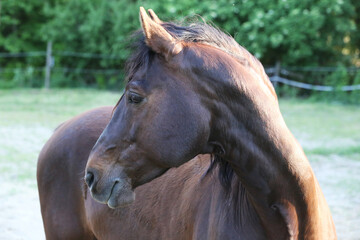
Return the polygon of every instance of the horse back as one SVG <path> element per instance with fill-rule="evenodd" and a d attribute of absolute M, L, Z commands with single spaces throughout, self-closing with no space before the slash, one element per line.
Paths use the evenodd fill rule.
<path fill-rule="evenodd" d="M 38 158 L 37 177 L 42 216 L 47 239 L 90 239 L 94 238 L 87 224 L 83 195 L 85 186 L 83 181 L 84 171 L 90 151 L 110 119 L 112 110 L 112 107 L 101 107 L 84 113 L 65 122 L 58 127 L 43 148 Z"/>

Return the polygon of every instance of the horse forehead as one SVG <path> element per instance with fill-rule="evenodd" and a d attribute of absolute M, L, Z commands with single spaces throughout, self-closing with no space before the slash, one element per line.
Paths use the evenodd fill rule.
<path fill-rule="evenodd" d="M 156 58 L 155 58 L 151 64 L 145 69 L 137 75 L 136 74 L 137 78 L 144 78 L 150 84 L 155 84 L 160 83 L 165 86 L 167 85 L 171 85 L 177 82 L 181 82 L 185 79 L 185 74 L 183 74 L 183 71 L 179 71 L 182 67 L 182 59 L 173 59 L 175 60 L 169 62 L 160 56 Z"/>

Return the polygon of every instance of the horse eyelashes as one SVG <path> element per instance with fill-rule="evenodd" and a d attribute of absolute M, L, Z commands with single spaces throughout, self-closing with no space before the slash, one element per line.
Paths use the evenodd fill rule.
<path fill-rule="evenodd" d="M 128 98 L 128 102 L 131 103 L 137 104 L 142 102 L 143 99 L 144 98 L 139 95 L 135 93 L 131 92 L 130 91 Z"/>

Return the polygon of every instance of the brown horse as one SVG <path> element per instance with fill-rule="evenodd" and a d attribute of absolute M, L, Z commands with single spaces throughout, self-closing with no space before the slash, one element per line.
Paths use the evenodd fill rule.
<path fill-rule="evenodd" d="M 115 209 L 111 209 L 106 205 L 95 202 L 92 198 L 87 196 L 83 178 L 85 167 L 91 150 L 99 136 L 110 120 L 113 107 L 102 107 L 82 114 L 66 122 L 59 126 L 43 148 L 39 157 L 37 175 L 42 215 L 47 239 L 85 240 L 92 239 L 172 239 L 173 231 L 178 231 L 173 228 L 164 229 L 164 224 L 169 222 L 170 215 L 179 216 L 187 211 L 189 207 L 194 208 L 199 207 L 197 202 L 193 202 L 189 205 L 185 204 L 188 195 L 204 194 L 211 195 L 212 188 L 220 192 L 224 191 L 218 180 L 211 173 L 202 181 L 202 176 L 206 173 L 210 161 L 209 156 L 199 156 L 178 168 L 170 169 L 167 173 L 151 182 L 138 187 L 136 191 L 138 198 L 131 206 Z M 170 221 L 189 225 L 186 228 L 191 228 L 192 222 L 185 218 L 181 219 L 175 218 Z"/>
<path fill-rule="evenodd" d="M 141 9 L 141 22 L 144 35 L 128 65 L 128 83 L 108 125 L 104 128 L 111 115 L 111 109 L 98 109 L 76 118 L 62 125 L 43 149 L 39 160 L 38 177 L 41 205 L 47 239 L 87 239 L 94 237 L 101 239 L 336 239 L 335 229 L 327 204 L 308 161 L 301 148 L 286 126 L 281 115 L 275 93 L 260 63 L 230 37 L 216 29 L 205 24 L 197 24 L 184 27 L 162 22 L 149 10 L 150 17 Z M 89 150 L 99 135 L 104 130 L 93 149 L 87 162 L 85 179 L 92 197 L 105 205 L 95 202 L 89 197 L 82 198 L 79 174 L 83 173 Z M 189 160 L 199 154 L 212 154 L 212 162 L 207 155 Z"/>

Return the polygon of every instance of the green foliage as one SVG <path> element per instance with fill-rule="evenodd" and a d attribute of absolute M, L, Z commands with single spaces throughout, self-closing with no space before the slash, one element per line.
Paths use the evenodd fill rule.
<path fill-rule="evenodd" d="M 349 93 L 349 98 L 348 98 L 351 103 L 359 103 L 360 101 L 360 90 L 356 90 L 358 91 L 353 91 Z M 352 84 L 355 85 L 360 85 L 360 72 L 359 70 L 355 76 L 354 80 Z"/>
<path fill-rule="evenodd" d="M 277 85 L 275 86 L 277 94 L 277 95 L 282 97 L 289 98 L 293 98 L 299 96 L 299 89 L 297 88 L 291 87 L 293 86 L 284 85 L 280 87 L 277 87 Z"/>
<path fill-rule="evenodd" d="M 27 1 L 1 1 L 0 30 L 0 52 L 13 53 L 35 51 L 42 51 L 45 49 L 46 45 L 40 30 L 42 28 L 49 18 L 43 11 L 43 1 L 39 0 L 29 0 Z M 0 88 L 27 87 L 41 87 L 40 77 L 43 78 L 43 72 L 36 68 L 44 65 L 44 58 L 38 57 L 33 57 L 29 58 L 0 58 Z"/>
<path fill-rule="evenodd" d="M 2 72 L 1 73 L 0 88 L 4 88 L 5 89 L 9 88 L 22 87 L 35 87 L 37 88 L 42 86 L 43 82 L 43 71 L 39 71 L 39 69 L 37 69 L 30 65 L 28 65 L 21 68 L 18 67 L 6 69 Z M 21 66 L 21 63 L 17 64 L 16 63 L 15 66 Z M 14 65 L 10 65 L 10 66 L 14 66 Z M 12 71 L 7 71 L 10 70 Z"/>
<path fill-rule="evenodd" d="M 29 0 L 25 1 L 1 1 L 1 15 L 0 48 L 0 52 L 17 52 L 41 50 L 44 48 L 44 43 L 41 34 L 39 30 L 48 19 L 43 11 L 43 0 Z"/>
<path fill-rule="evenodd" d="M 140 27 L 138 17 L 139 5 L 153 9 L 165 21 L 199 19 L 198 15 L 202 16 L 205 21 L 213 23 L 231 35 L 242 45 L 262 61 L 264 65 L 272 66 L 278 60 L 285 66 L 333 66 L 341 64 L 348 66 L 354 58 L 359 55 L 360 31 L 358 32 L 360 4 L 358 0 L 322 0 L 312 1 L 284 0 L 280 1 L 274 0 L 210 0 L 206 1 L 194 0 L 177 1 L 173 0 L 135 0 L 131 1 L 119 0 L 50 0 L 46 1 L 30 0 L 28 1 L 2 1 L 0 41 L 0 52 L 12 52 L 45 51 L 46 41 L 53 41 L 53 49 L 56 57 L 55 64 L 56 71 L 52 73 L 52 86 L 58 87 L 91 86 L 101 88 L 121 88 L 124 75 L 122 70 L 129 53 L 128 43 L 133 41 L 130 34 Z M 31 80 L 27 77 L 20 81 L 21 73 L 14 71 L 9 77 L 2 73 L 0 80 L 0 87 L 23 86 L 35 87 L 40 86 L 42 81 L 40 76 L 43 72 L 36 71 L 36 80 Z M 31 66 L 37 69 L 45 65 L 44 57 L 20 59 L 0 59 L 0 65 L 4 68 L 14 67 L 27 69 Z M 56 55 L 62 51 L 93 53 L 105 55 L 110 58 L 85 58 Z M 329 76 L 326 81 L 333 83 L 339 79 L 338 85 L 343 85 L 343 82 L 352 82 L 349 78 L 341 79 L 341 74 L 337 72 L 338 76 Z M 104 74 L 88 72 L 83 69 L 118 69 L 118 73 Z M 286 89 L 282 92 L 286 95 L 297 95 L 297 90 Z M 79 72 L 64 71 L 59 68 L 79 69 Z M 305 92 L 299 90 L 300 96 Z M 325 85 L 325 81 L 317 84 Z"/>
<path fill-rule="evenodd" d="M 340 101 L 345 98 L 345 100 L 348 94 L 341 89 L 343 86 L 350 85 L 350 79 L 347 71 L 345 67 L 346 66 L 340 65 L 337 69 L 336 71 L 335 71 L 324 79 L 324 82 L 326 85 L 333 86 L 336 90 L 330 93 L 323 93 L 322 96 L 325 97 L 325 96 L 330 99 L 328 100 L 335 101 Z"/>
<path fill-rule="evenodd" d="M 203 16 L 206 20 L 211 21 L 230 34 L 242 45 L 262 61 L 266 65 L 273 65 L 278 59 L 285 65 L 332 65 L 344 59 L 338 51 L 345 47 L 344 37 L 357 31 L 353 20 L 356 16 L 354 7 L 351 1 L 326 0 L 318 1 L 307 0 L 303 1 L 293 0 L 278 1 L 274 0 L 260 0 L 254 1 L 248 0 L 184 1 L 157 0 L 159 1 L 145 1 L 145 7 L 154 8 L 162 16 L 166 16 L 166 19 L 173 19 L 174 15 L 178 17 L 197 14 Z"/>
<path fill-rule="evenodd" d="M 324 83 L 327 85 L 333 86 L 334 87 L 338 90 L 340 90 L 342 86 L 349 85 L 349 77 L 347 71 L 347 70 L 344 65 L 340 65 L 335 71 L 326 78 Z"/>
<path fill-rule="evenodd" d="M 53 7 L 48 4 L 45 5 L 45 13 L 52 18 L 41 30 L 44 41 L 52 40 L 54 43 L 54 51 L 60 51 L 81 52 L 106 55 L 109 59 L 103 59 L 64 57 L 57 58 L 56 62 L 56 66 L 65 66 L 69 68 L 84 69 L 117 69 L 122 70 L 125 61 L 129 54 L 128 44 L 131 33 L 139 26 L 138 19 L 138 7 L 133 3 L 126 1 L 122 1 L 110 0 L 106 1 L 96 0 L 91 1 L 83 0 L 73 0 Z M 64 74 L 65 78 L 68 82 L 67 86 L 81 85 L 90 85 L 101 88 L 110 88 L 122 86 L 123 74 L 121 71 L 117 76 L 111 75 L 82 74 Z M 78 84 L 73 83 L 78 82 Z"/>
<path fill-rule="evenodd" d="M 107 54 L 110 56 L 114 55 L 122 57 L 122 60 L 126 59 L 128 52 L 125 47 L 126 39 L 131 32 L 138 27 L 138 10 L 134 4 L 123 1 L 110 0 L 106 1 L 96 0 L 91 1 L 83 0 L 75 0 L 51 7 L 45 4 L 45 12 L 53 18 L 41 29 L 45 40 L 53 40 L 55 43 L 55 50 L 62 50 L 80 52 L 86 52 Z M 110 61 L 104 61 L 100 63 L 105 66 Z"/>

